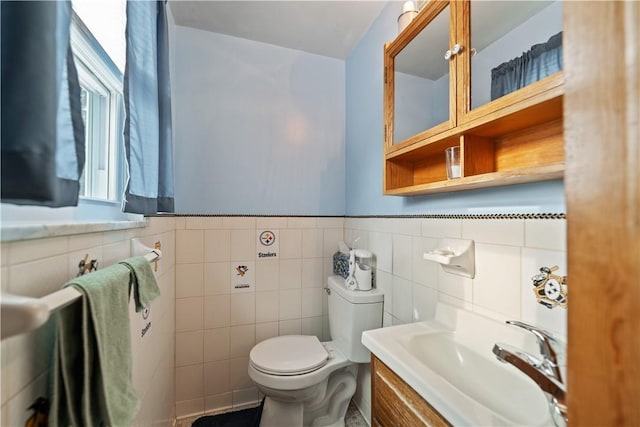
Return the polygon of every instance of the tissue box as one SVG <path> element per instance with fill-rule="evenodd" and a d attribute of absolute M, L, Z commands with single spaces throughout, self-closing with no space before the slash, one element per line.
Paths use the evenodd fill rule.
<path fill-rule="evenodd" d="M 349 255 L 342 254 L 341 252 L 337 252 L 333 254 L 333 273 L 337 275 L 341 276 L 346 279 L 348 277 L 349 269 Z"/>

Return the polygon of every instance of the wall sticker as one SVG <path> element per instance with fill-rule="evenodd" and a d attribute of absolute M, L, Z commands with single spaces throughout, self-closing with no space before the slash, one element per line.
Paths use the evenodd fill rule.
<path fill-rule="evenodd" d="M 278 257 L 279 246 L 278 231 L 276 230 L 257 230 L 257 253 L 256 255 L 257 259 L 277 259 Z"/>
<path fill-rule="evenodd" d="M 231 264 L 231 293 L 235 293 L 253 291 L 255 286 L 255 261 L 242 261 Z"/>

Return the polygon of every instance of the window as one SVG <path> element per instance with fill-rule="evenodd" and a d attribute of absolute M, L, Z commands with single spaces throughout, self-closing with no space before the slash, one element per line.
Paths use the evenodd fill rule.
<path fill-rule="evenodd" d="M 117 121 L 117 116 L 118 107 L 113 105 L 118 96 L 93 75 L 89 74 L 80 78 L 81 86 L 81 95 L 82 115 L 85 126 L 86 146 L 86 158 L 85 167 L 80 183 L 80 195 L 99 199 L 110 200 L 116 199 L 117 164 L 116 157 L 117 135 L 113 135 L 113 120 Z M 88 72 L 84 70 L 79 76 Z"/>
<path fill-rule="evenodd" d="M 113 1 L 103 2 L 97 1 L 73 0 L 74 14 L 71 27 L 71 43 L 81 88 L 82 117 L 85 125 L 86 139 L 86 161 L 80 185 L 80 197 L 117 202 L 121 199 L 124 185 L 124 178 L 122 133 L 124 121 L 123 97 L 122 93 L 124 60 L 124 21 L 125 7 L 124 2 Z"/>
<path fill-rule="evenodd" d="M 87 136 L 86 161 L 78 206 L 53 209 L 41 206 L 26 206 L 1 203 L 1 219 L 2 227 L 18 224 L 69 223 L 87 221 L 140 221 L 140 215 L 122 213 L 121 202 L 126 177 L 123 143 L 124 110 L 122 90 L 126 54 L 125 39 L 126 7 L 125 0 L 72 0 L 73 15 L 71 27 L 72 50 L 81 85 L 81 99 Z"/>

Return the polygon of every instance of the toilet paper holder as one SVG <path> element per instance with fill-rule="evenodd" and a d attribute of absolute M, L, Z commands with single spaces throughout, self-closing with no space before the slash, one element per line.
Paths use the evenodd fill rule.
<path fill-rule="evenodd" d="M 475 245 L 473 240 L 456 239 L 446 238 L 441 240 L 439 248 L 423 254 L 423 259 L 440 263 L 443 270 L 449 273 L 473 279 L 475 275 Z"/>

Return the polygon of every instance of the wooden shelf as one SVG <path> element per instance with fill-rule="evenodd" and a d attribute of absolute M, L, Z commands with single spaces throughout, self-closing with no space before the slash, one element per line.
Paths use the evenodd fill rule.
<path fill-rule="evenodd" d="M 414 184 L 403 187 L 399 187 L 387 190 L 385 194 L 389 195 L 404 196 L 410 196 L 477 189 L 518 184 L 551 180 L 562 179 L 564 171 L 564 164 L 556 164 L 508 171 L 488 173 L 451 180 L 444 180 L 421 184 Z"/>
<path fill-rule="evenodd" d="M 387 148 L 388 157 L 400 155 L 410 151 L 414 151 L 438 141 L 458 136 L 465 132 L 471 131 L 475 134 L 483 136 L 496 136 L 520 130 L 554 120 L 562 117 L 563 113 L 564 78 L 563 73 L 559 72 L 515 92 L 469 112 L 464 122 L 458 126 L 448 130 L 443 127 L 435 127 L 443 130 L 434 135 L 432 129 L 428 130 L 399 143 Z"/>
<path fill-rule="evenodd" d="M 532 95 L 524 98 L 519 94 L 501 102 L 499 106 L 488 104 L 484 112 L 478 111 L 474 117 L 457 127 L 388 152 L 385 157 L 384 178 L 386 195 L 414 195 L 475 189 L 557 179 L 562 179 L 564 167 L 563 128 L 562 112 L 563 96 L 562 73 L 558 73 L 527 88 Z M 462 178 L 447 181 L 444 150 L 452 146 L 460 146 Z M 543 86 L 548 90 L 539 92 Z"/>

